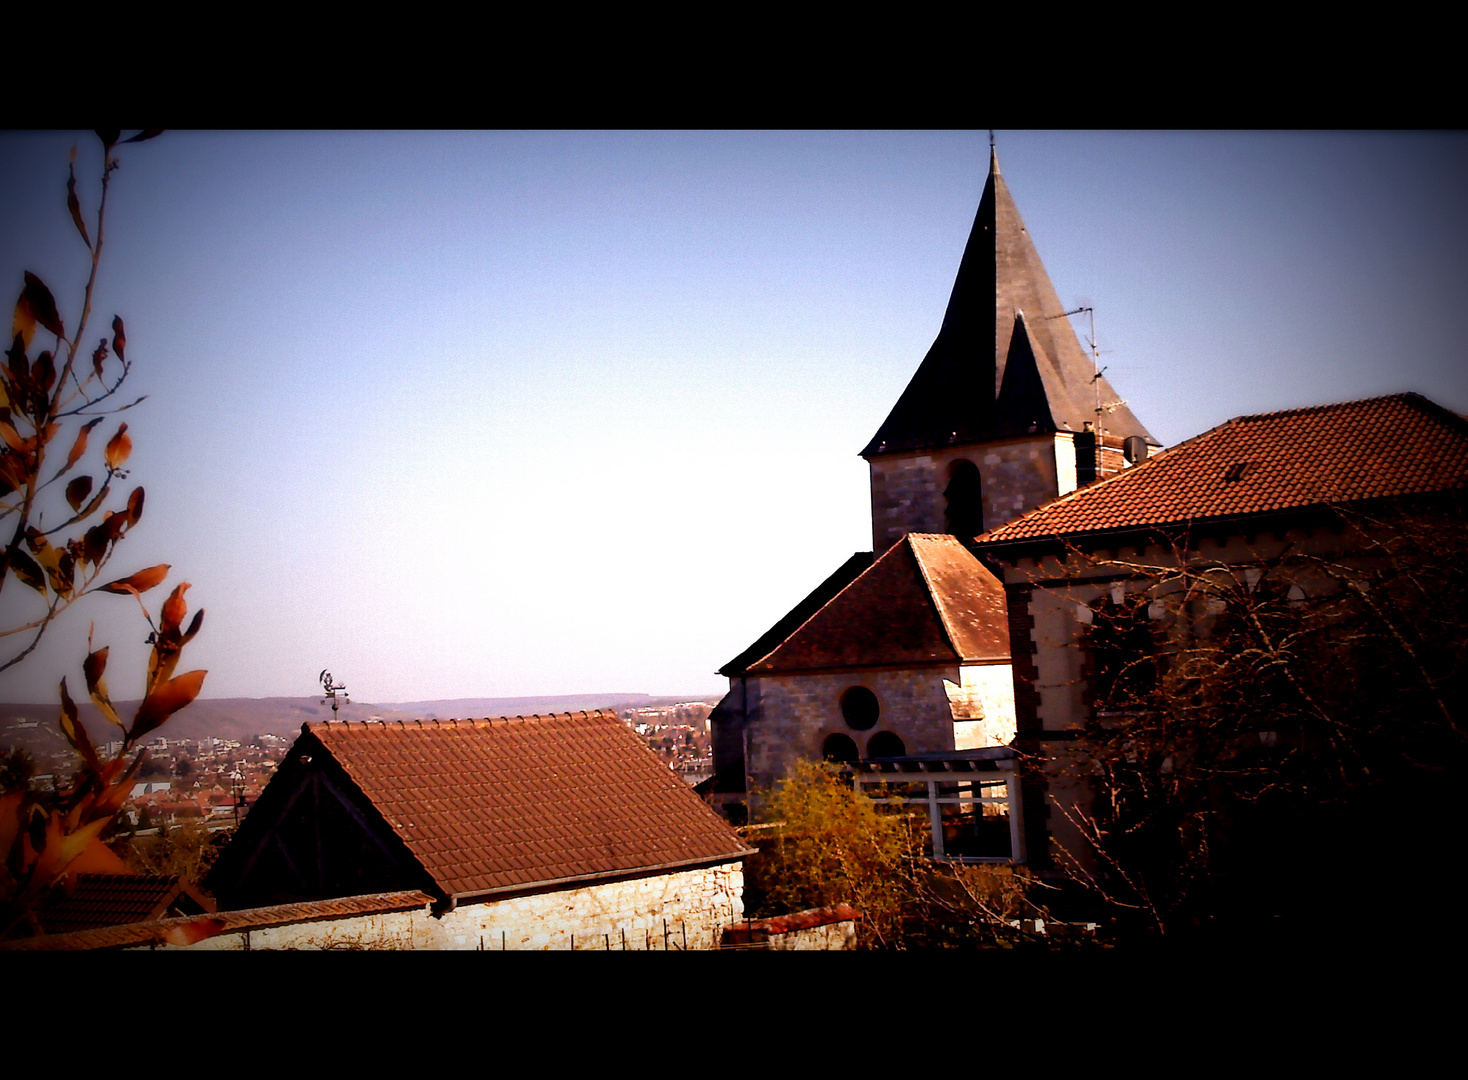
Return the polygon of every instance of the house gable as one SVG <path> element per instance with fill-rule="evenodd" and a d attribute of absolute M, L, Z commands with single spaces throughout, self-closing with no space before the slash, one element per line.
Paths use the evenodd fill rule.
<path fill-rule="evenodd" d="M 318 894 L 338 895 L 420 888 L 448 900 L 505 894 L 738 861 L 749 849 L 609 710 L 494 720 L 306 725 L 289 759 L 292 773 L 274 779 L 221 863 L 232 894 L 260 904 L 270 888 L 302 879 Z"/>
<path fill-rule="evenodd" d="M 443 895 L 420 862 L 307 725 L 209 875 L 208 884 L 227 908 L 242 908 L 415 889 Z"/>
<path fill-rule="evenodd" d="M 909 534 L 840 592 L 776 648 L 748 668 L 751 674 L 882 666 L 891 667 L 969 662 L 1006 662 L 1009 654 L 1002 590 L 998 582 L 953 536 Z"/>

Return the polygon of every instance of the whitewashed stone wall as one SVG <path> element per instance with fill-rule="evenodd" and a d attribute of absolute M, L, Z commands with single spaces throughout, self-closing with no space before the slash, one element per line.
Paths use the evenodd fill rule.
<path fill-rule="evenodd" d="M 949 699 L 954 731 L 954 748 L 959 750 L 1008 745 L 1015 738 L 1016 728 L 1012 664 L 966 665 L 960 668 L 960 682 L 945 681 L 944 686 Z"/>
<path fill-rule="evenodd" d="M 576 949 L 621 949 L 624 936 L 629 950 L 671 948 L 694 950 L 716 949 L 723 926 L 743 919 L 743 863 L 722 865 L 483 903 L 466 903 L 438 918 L 425 909 L 325 920 L 218 935 L 188 947 L 197 950 L 321 950 L 330 949 L 546 951 L 571 949 L 573 934 Z"/>

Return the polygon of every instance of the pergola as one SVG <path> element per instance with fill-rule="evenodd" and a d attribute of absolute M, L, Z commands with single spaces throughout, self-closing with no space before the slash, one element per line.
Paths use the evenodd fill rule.
<path fill-rule="evenodd" d="M 931 834 L 931 856 L 936 860 L 970 863 L 1020 863 L 1025 861 L 1020 795 L 1015 751 L 1008 747 L 985 748 L 867 759 L 850 762 L 845 766 L 857 787 L 873 797 L 906 806 L 926 808 Z"/>

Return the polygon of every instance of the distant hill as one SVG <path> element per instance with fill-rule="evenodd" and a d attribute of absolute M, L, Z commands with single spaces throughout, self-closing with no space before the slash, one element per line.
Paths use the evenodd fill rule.
<path fill-rule="evenodd" d="M 637 693 L 614 693 L 504 698 L 451 699 L 392 703 L 384 707 L 415 716 L 449 718 L 516 716 L 608 708 L 638 708 L 705 700 L 702 696 L 655 696 Z"/>
<path fill-rule="evenodd" d="M 638 708 L 709 699 L 697 695 L 659 696 L 631 693 L 611 693 L 529 697 L 456 699 L 382 704 L 352 702 L 341 705 L 338 716 L 341 720 L 498 717 L 607 708 Z M 243 742 L 265 733 L 289 736 L 298 733 L 302 723 L 332 719 L 332 708 L 319 697 L 255 699 L 210 699 L 197 701 L 173 717 L 159 733 L 167 738 L 198 739 L 209 736 Z M 41 704 L 0 704 L 0 749 L 23 747 L 37 754 L 65 753 L 68 749 L 57 727 L 59 703 Z M 94 741 L 104 742 L 116 736 L 117 731 L 90 702 L 78 702 L 80 720 Z M 138 702 L 117 702 L 118 713 L 130 718 Z"/>

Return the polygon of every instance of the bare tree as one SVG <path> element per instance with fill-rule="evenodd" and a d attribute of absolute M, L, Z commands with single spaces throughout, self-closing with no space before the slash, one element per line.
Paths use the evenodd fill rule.
<path fill-rule="evenodd" d="M 1460 876 L 1456 860 L 1441 857 L 1468 822 L 1460 792 L 1468 759 L 1463 702 L 1468 680 L 1468 526 L 1461 497 L 1335 510 L 1335 544 L 1284 544 L 1250 558 L 1208 559 L 1180 544 L 1164 558 L 1121 560 L 1070 552 L 1079 577 L 1100 569 L 1123 581 L 1092 605 L 1081 644 L 1091 714 L 1069 777 L 1090 799 L 1056 806 L 1083 843 L 1059 856 L 1073 877 L 1135 928 L 1166 934 L 1219 925 L 1254 925 L 1283 917 L 1298 923 L 1355 919 L 1376 897 L 1369 880 L 1383 863 L 1414 859 L 1417 902 L 1429 909 Z"/>

